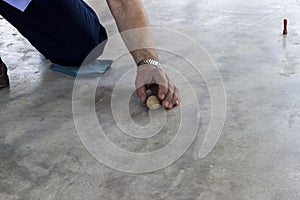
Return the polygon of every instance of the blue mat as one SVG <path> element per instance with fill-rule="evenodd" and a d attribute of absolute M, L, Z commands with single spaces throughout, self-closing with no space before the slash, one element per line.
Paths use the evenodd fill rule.
<path fill-rule="evenodd" d="M 96 77 L 104 73 L 108 70 L 110 66 L 113 62 L 112 60 L 103 60 L 97 59 L 91 63 L 84 66 L 78 67 L 80 66 L 63 66 L 56 64 L 52 64 L 50 67 L 50 69 L 54 71 L 59 72 L 72 76 L 77 77 L 75 76 L 86 77 Z"/>

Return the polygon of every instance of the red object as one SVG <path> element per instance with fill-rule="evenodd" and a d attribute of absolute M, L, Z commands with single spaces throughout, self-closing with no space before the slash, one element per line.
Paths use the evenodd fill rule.
<path fill-rule="evenodd" d="M 284 19 L 284 26 L 283 35 L 287 35 L 287 21 L 288 23 L 287 19 Z"/>

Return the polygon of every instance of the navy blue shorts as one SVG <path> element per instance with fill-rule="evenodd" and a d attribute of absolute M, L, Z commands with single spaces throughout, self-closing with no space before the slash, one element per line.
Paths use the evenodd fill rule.
<path fill-rule="evenodd" d="M 31 44 L 47 58 L 53 62 L 62 65 L 81 65 L 88 54 L 100 43 L 104 44 L 107 38 L 107 34 L 104 27 L 100 23 L 96 13 L 82 0 L 33 0 L 29 5 L 24 12 L 22 12 L 6 3 L 0 0 L 0 14 L 20 32 L 24 37 L 28 39 Z M 103 48 L 98 48 L 101 52 L 97 52 L 100 56 L 103 50 L 104 46 L 103 44 Z"/>

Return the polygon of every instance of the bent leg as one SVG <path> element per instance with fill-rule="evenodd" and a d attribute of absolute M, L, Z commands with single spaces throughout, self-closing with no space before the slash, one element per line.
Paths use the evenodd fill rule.
<path fill-rule="evenodd" d="M 107 39 L 107 35 L 105 29 L 100 23 L 94 11 L 82 0 L 32 0 L 32 1 L 24 12 L 22 12 L 0 0 L 0 14 L 20 32 L 24 37 L 28 39 L 30 43 L 46 57 L 55 63 L 62 65 L 80 65 L 91 50 L 99 44 Z"/>

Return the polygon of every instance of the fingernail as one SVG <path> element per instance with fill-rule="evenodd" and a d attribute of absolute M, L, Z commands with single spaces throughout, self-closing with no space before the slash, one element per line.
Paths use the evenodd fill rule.
<path fill-rule="evenodd" d="M 179 105 L 179 101 L 177 100 L 176 99 L 176 104 Z"/>
<path fill-rule="evenodd" d="M 162 94 L 161 96 L 160 94 L 160 98 L 162 101 L 165 97 L 166 96 Z"/>
<path fill-rule="evenodd" d="M 165 107 L 168 107 L 169 106 L 169 102 L 167 100 L 165 103 Z"/>

